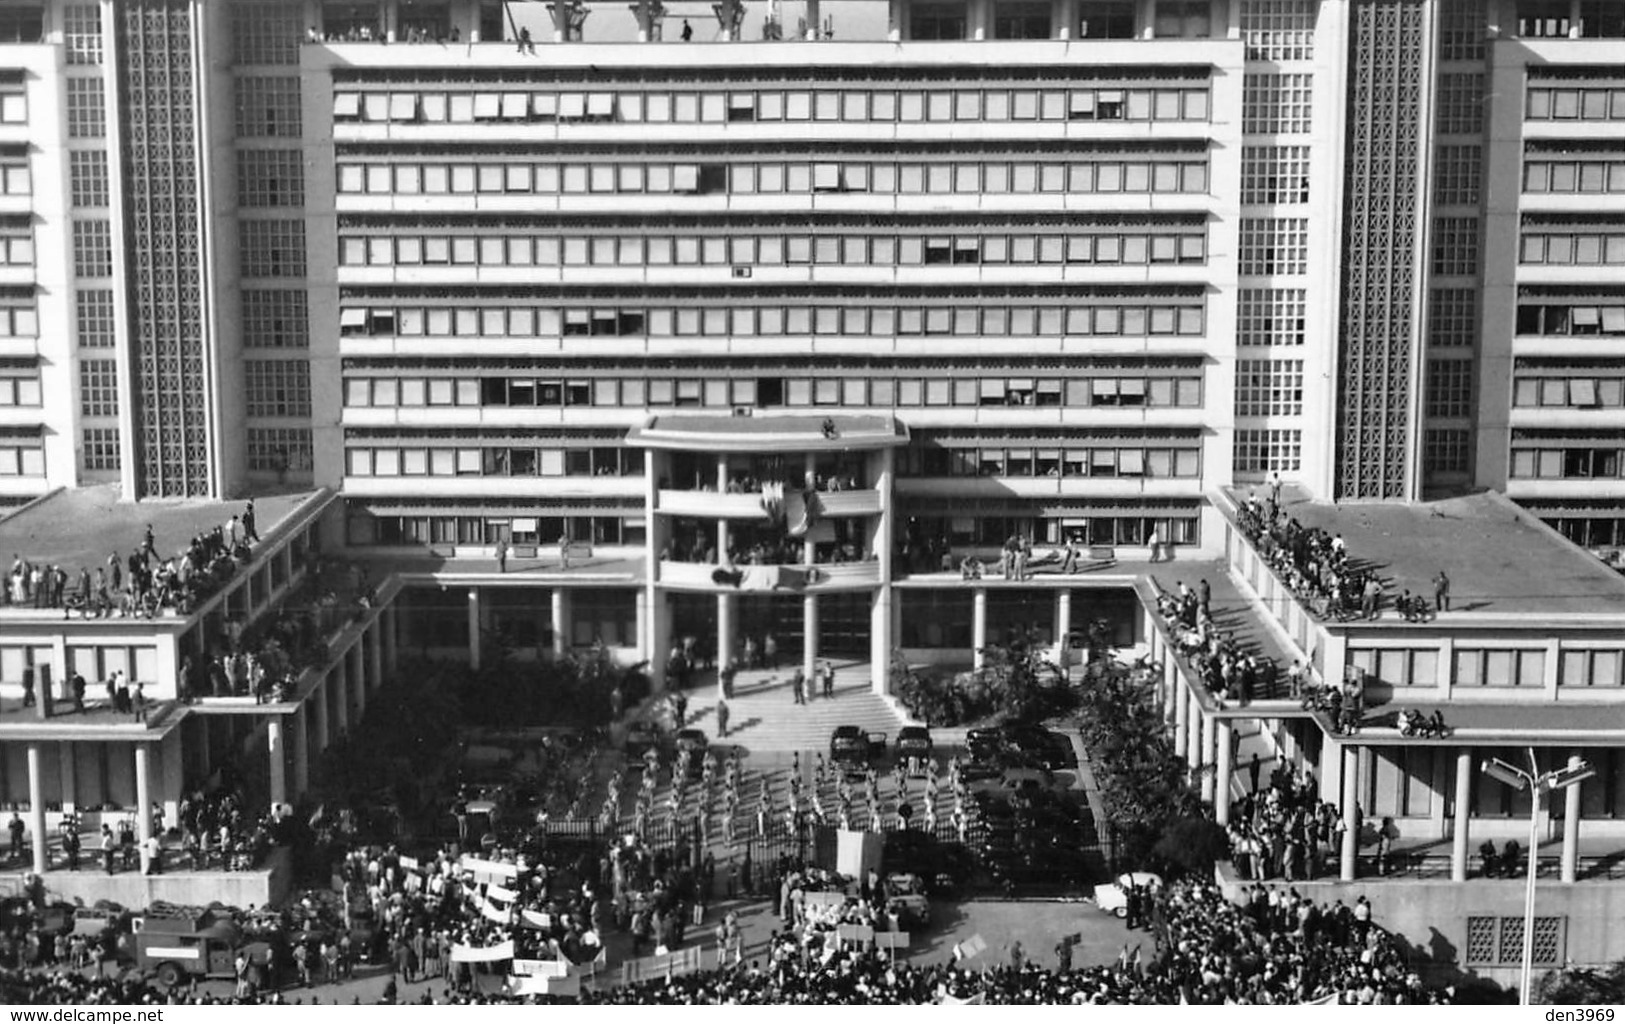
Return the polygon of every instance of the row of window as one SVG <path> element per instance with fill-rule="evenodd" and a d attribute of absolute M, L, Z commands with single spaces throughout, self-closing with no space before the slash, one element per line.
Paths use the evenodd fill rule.
<path fill-rule="evenodd" d="M 484 266 L 614 266 L 631 267 L 685 265 L 742 266 L 824 265 L 867 266 L 969 265 L 1018 263 L 1129 265 L 1206 263 L 1206 238 L 1200 226 L 1186 232 L 1168 228 L 1068 234 L 984 234 L 953 236 L 756 235 L 737 233 L 716 236 L 616 235 L 563 236 L 341 237 L 340 264 L 347 266 L 477 265 Z M 0 256 L 4 256 L 4 240 L 0 238 Z"/>
<path fill-rule="evenodd" d="M 1527 193 L 1625 193 L 1625 161 L 1602 156 L 1589 159 L 1525 159 L 1523 189 Z"/>
<path fill-rule="evenodd" d="M 121 468 L 121 457 L 120 434 L 118 427 L 87 427 L 82 430 L 81 458 L 82 467 L 87 471 L 115 471 Z"/>
<path fill-rule="evenodd" d="M 1233 469 L 1236 474 L 1258 475 L 1273 472 L 1293 472 L 1301 469 L 1302 455 L 1302 430 L 1263 428 L 1250 429 L 1238 428 L 1234 431 L 1233 448 L 1234 459 Z"/>
<path fill-rule="evenodd" d="M 244 361 L 246 410 L 249 416 L 287 417 L 309 417 L 311 409 L 309 363 L 303 360 L 250 359 Z"/>
<path fill-rule="evenodd" d="M 1614 233 L 1596 229 L 1587 231 L 1525 230 L 1520 239 L 1520 263 L 1527 265 L 1614 265 L 1625 264 L 1625 231 Z"/>
<path fill-rule="evenodd" d="M 1621 468 L 1622 464 L 1620 447 L 1616 444 L 1599 446 L 1572 446 L 1513 449 L 1510 476 L 1521 479 L 1618 479 L 1622 477 Z"/>
<path fill-rule="evenodd" d="M 601 336 L 701 336 L 722 337 L 827 335 L 883 337 L 928 335 L 991 336 L 1201 336 L 1204 328 L 1204 306 L 1169 298 L 1148 306 L 1138 301 L 1064 306 L 813 306 L 602 308 L 475 307 L 471 308 L 351 307 L 341 310 L 341 333 L 347 336 L 514 337 Z"/>
<path fill-rule="evenodd" d="M 821 193 L 918 194 L 1167 193 L 1206 194 L 1208 187 L 1207 155 L 1181 152 L 1167 155 L 1108 155 L 1086 160 L 1000 160 L 917 162 L 886 160 L 816 162 L 747 158 L 731 163 L 632 162 L 572 163 L 342 163 L 337 167 L 339 193 L 391 195 L 558 194 L 796 194 Z"/>
<path fill-rule="evenodd" d="M 1130 86 L 1120 85 L 1066 89 L 816 90 L 738 90 L 707 92 L 626 91 L 620 92 L 335 92 L 333 110 L 336 122 L 423 123 L 527 122 L 532 123 L 743 123 L 793 121 L 908 123 L 914 122 L 1087 121 L 1107 120 L 1208 121 L 1208 88 Z"/>
<path fill-rule="evenodd" d="M 945 536 L 951 547 L 960 551 L 968 547 L 1000 547 L 1013 535 L 1031 538 L 1034 545 L 1059 545 L 1074 537 L 1087 544 L 1143 546 L 1153 534 L 1162 542 L 1191 547 L 1200 543 L 1199 519 L 1195 510 L 1170 512 L 1165 506 L 1137 510 L 1125 505 L 1114 509 L 1085 507 L 1067 511 L 1058 516 L 1016 515 L 957 515 L 949 517 L 919 516 L 922 536 Z M 904 617 L 905 628 L 923 618 L 912 611 Z M 911 591 L 905 601 L 912 605 L 925 592 Z"/>
<path fill-rule="evenodd" d="M 1514 382 L 1514 405 L 1520 407 L 1618 408 L 1625 405 L 1625 379 L 1589 377 L 1519 377 Z"/>
<path fill-rule="evenodd" d="M 1573 543 L 1583 547 L 1598 548 L 1625 547 L 1625 516 L 1577 516 L 1573 517 L 1545 517 L 1544 521 Z"/>
<path fill-rule="evenodd" d="M 1527 91 L 1526 118 L 1531 121 L 1554 120 L 1625 120 L 1625 88 L 1600 86 L 1588 88 L 1568 87 L 1531 86 Z"/>
<path fill-rule="evenodd" d="M 11 228 L 0 228 L 0 266 L 33 266 L 35 259 L 35 247 L 31 232 L 25 227 L 20 234 Z"/>
<path fill-rule="evenodd" d="M 1200 477 L 1201 454 L 1198 447 L 1154 447 L 1147 444 L 1112 445 L 1108 443 L 1084 446 L 1075 441 L 1066 448 L 907 447 L 899 452 L 898 476 L 928 478 L 958 476 L 1009 477 L 1176 478 Z"/>
<path fill-rule="evenodd" d="M 642 476 L 644 471 L 642 452 L 615 448 L 459 447 L 434 448 L 346 446 L 346 473 L 354 477 L 432 476 Z"/>
<path fill-rule="evenodd" d="M 1235 412 L 1238 416 L 1298 415 L 1302 413 L 1303 399 L 1303 360 L 1274 360 L 1240 359 L 1236 363 Z"/>
<path fill-rule="evenodd" d="M 1201 407 L 1202 383 L 1199 371 L 1187 376 L 1153 376 L 1122 371 L 1084 378 L 891 378 L 872 374 L 843 378 L 819 377 L 579 379 L 571 380 L 502 377 L 470 378 L 350 378 L 345 381 L 345 405 L 353 409 L 431 406 L 494 407 L 609 407 L 682 406 L 723 408 L 797 406 L 895 407 L 936 406 L 1131 407 Z"/>
<path fill-rule="evenodd" d="M 1465 649 L 1457 646 L 1453 658 L 1455 686 L 1544 686 L 1548 652 L 1544 649 Z M 1366 649 L 1350 648 L 1349 663 L 1371 674 L 1374 678 L 1390 685 L 1430 687 L 1447 683 L 1440 676 L 1439 652 L 1435 649 Z M 1625 659 L 1625 651 L 1614 649 L 1564 650 L 1559 661 L 1559 686 L 1617 686 L 1622 684 L 1621 669 Z"/>
<path fill-rule="evenodd" d="M 498 518 L 459 516 L 431 516 L 352 512 L 347 519 L 347 543 L 352 546 L 495 545 L 500 539 L 515 544 L 554 544 L 562 538 L 590 544 L 644 546 L 647 542 L 646 516 L 611 514 Z M 577 626 L 588 625 L 584 639 L 578 630 L 578 643 L 590 643 L 597 633 L 609 645 L 636 646 L 635 619 L 630 610 L 622 627 L 612 632 L 593 629 L 594 609 L 582 605 L 597 592 L 591 589 L 572 590 L 571 619 Z"/>
<path fill-rule="evenodd" d="M 81 414 L 93 417 L 118 415 L 118 394 L 117 361 L 112 359 L 81 359 L 79 365 Z"/>
<path fill-rule="evenodd" d="M 1625 335 L 1625 305 L 1578 305 L 1551 303 L 1520 303 L 1517 309 L 1515 331 L 1521 335 L 1592 335 Z"/>

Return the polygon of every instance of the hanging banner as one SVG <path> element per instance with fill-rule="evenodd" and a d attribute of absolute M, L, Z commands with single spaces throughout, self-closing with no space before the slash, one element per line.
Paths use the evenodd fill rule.
<path fill-rule="evenodd" d="M 521 909 L 521 922 L 528 927 L 540 930 L 549 930 L 552 926 L 551 914 L 527 909 Z"/>
<path fill-rule="evenodd" d="M 515 976 L 522 977 L 557 978 L 565 977 L 569 972 L 569 963 L 565 961 L 523 959 L 515 958 L 510 973 Z"/>
<path fill-rule="evenodd" d="M 490 900 L 505 904 L 513 903 L 518 897 L 517 893 L 497 884 L 492 884 L 487 887 L 486 896 Z"/>
<path fill-rule="evenodd" d="M 506 925 L 510 924 L 512 914 L 507 910 L 498 908 L 486 900 L 481 900 L 480 911 L 483 917 L 497 924 Z"/>
<path fill-rule="evenodd" d="M 458 944 L 453 945 L 450 958 L 452 962 L 465 963 L 490 963 L 513 959 L 514 949 L 512 940 L 488 947 L 475 947 Z"/>

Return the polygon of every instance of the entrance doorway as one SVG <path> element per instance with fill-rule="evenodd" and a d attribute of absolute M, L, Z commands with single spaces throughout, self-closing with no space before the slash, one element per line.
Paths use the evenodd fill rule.
<path fill-rule="evenodd" d="M 872 620 L 871 615 L 872 595 L 868 592 L 843 592 L 818 595 L 818 617 L 819 621 L 818 654 L 822 657 L 868 659 L 871 653 Z"/>

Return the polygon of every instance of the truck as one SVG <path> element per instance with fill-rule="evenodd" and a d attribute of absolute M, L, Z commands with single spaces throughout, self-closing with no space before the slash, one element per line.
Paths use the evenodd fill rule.
<path fill-rule="evenodd" d="M 231 918 L 208 909 L 190 908 L 167 908 L 161 911 L 153 909 L 132 920 L 135 967 L 144 971 L 153 971 L 165 986 L 175 986 L 190 978 L 235 978 L 235 958 L 239 951 L 248 953 L 251 961 L 264 965 L 271 947 L 265 942 L 244 943 L 241 930 Z"/>

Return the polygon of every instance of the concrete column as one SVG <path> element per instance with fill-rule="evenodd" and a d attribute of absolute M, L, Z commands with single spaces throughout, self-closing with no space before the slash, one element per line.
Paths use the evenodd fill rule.
<path fill-rule="evenodd" d="M 1342 790 L 1343 766 L 1342 742 L 1326 736 L 1323 740 L 1318 772 L 1320 787 L 1320 799 L 1324 802 L 1339 803 Z"/>
<path fill-rule="evenodd" d="M 571 605 L 570 593 L 566 588 L 559 586 L 552 589 L 550 597 L 551 601 L 552 637 L 551 652 L 554 658 L 563 658 L 569 651 L 569 639 L 572 626 L 570 620 Z M 651 660 L 664 657 L 665 651 L 652 652 Z"/>
<path fill-rule="evenodd" d="M 717 599 L 717 649 L 719 666 L 738 659 L 736 644 L 736 624 L 737 596 L 730 594 L 718 594 Z M 655 658 L 663 663 L 667 650 L 658 650 Z"/>
<path fill-rule="evenodd" d="M 327 692 L 334 702 L 334 709 L 336 728 L 336 735 L 342 735 L 347 731 L 349 722 L 349 687 L 348 672 L 349 656 L 347 651 L 338 660 L 330 671 L 327 686 Z"/>
<path fill-rule="evenodd" d="M 1171 724 L 1180 722 L 1180 710 L 1183 706 L 1179 669 L 1173 657 L 1173 650 L 1165 650 L 1163 661 L 1164 684 L 1162 688 L 1165 721 Z M 1178 727 L 1183 728 L 1182 723 Z"/>
<path fill-rule="evenodd" d="M 468 591 L 468 617 L 470 668 L 476 672 L 481 668 L 481 639 L 482 615 L 479 588 L 471 587 Z"/>
<path fill-rule="evenodd" d="M 986 645 L 987 621 L 987 592 L 985 587 L 975 587 L 973 591 L 973 619 L 972 626 L 973 668 L 980 669 L 984 664 L 984 656 L 983 649 Z"/>
<path fill-rule="evenodd" d="M 267 754 L 269 761 L 269 791 L 270 800 L 273 805 L 280 805 L 288 802 L 284 731 L 283 723 L 280 716 L 271 716 L 267 722 Z"/>
<path fill-rule="evenodd" d="M 71 741 L 62 741 L 57 744 L 59 755 L 59 772 L 62 808 L 65 813 L 76 812 L 77 808 L 76 791 L 77 793 L 76 776 L 75 747 Z"/>
<path fill-rule="evenodd" d="M 399 31 L 399 13 L 396 0 L 385 0 L 383 11 L 385 38 L 388 43 L 394 43 L 398 41 Z"/>
<path fill-rule="evenodd" d="M 150 868 L 146 847 L 147 842 L 151 837 L 151 806 L 149 752 L 149 744 L 142 742 L 134 744 L 136 820 L 139 860 L 143 874 Z"/>
<path fill-rule="evenodd" d="M 1230 810 L 1231 777 L 1233 770 L 1233 728 L 1230 720 L 1220 720 L 1216 722 L 1215 757 L 1215 794 L 1213 800 L 1216 822 L 1221 825 L 1229 824 Z"/>
<path fill-rule="evenodd" d="M 172 730 L 159 749 L 161 772 L 161 778 L 159 799 L 163 806 L 166 824 L 171 828 L 176 827 L 179 821 L 178 813 L 183 787 L 184 771 L 181 730 Z"/>
<path fill-rule="evenodd" d="M 1568 37 L 1572 39 L 1583 38 L 1583 17 L 1581 0 L 1569 0 L 1569 28 Z"/>
<path fill-rule="evenodd" d="M 299 800 L 309 789 L 309 740 L 308 731 L 309 721 L 306 709 L 302 708 L 290 718 L 288 724 L 291 733 L 292 743 L 294 799 Z"/>
<path fill-rule="evenodd" d="M 901 42 L 902 28 L 903 22 L 906 16 L 906 0 L 888 0 L 888 42 Z"/>
<path fill-rule="evenodd" d="M 1563 841 L 1561 861 L 1561 882 L 1572 885 L 1577 879 L 1580 824 L 1582 805 L 1581 800 L 1582 782 L 1568 787 L 1563 793 L 1565 804 L 1565 813 L 1563 821 Z M 1568 758 L 1567 767 L 1572 770 L 1578 770 L 1583 762 L 1580 754 L 1576 751 Z"/>
<path fill-rule="evenodd" d="M 1070 588 L 1063 588 L 1057 592 L 1054 629 L 1054 635 L 1058 656 L 1057 660 L 1065 671 L 1066 649 L 1067 637 L 1071 630 L 1072 610 L 1072 592 Z"/>
<path fill-rule="evenodd" d="M 1456 753 L 1455 767 L 1451 870 L 1451 879 L 1455 882 L 1466 882 L 1470 852 L 1470 802 L 1474 752 L 1472 748 L 1463 748 Z"/>
<path fill-rule="evenodd" d="M 1155 26 L 1157 10 L 1157 0 L 1143 0 L 1142 4 L 1137 8 L 1137 13 L 1143 19 L 1137 27 L 1139 38 L 1148 40 L 1155 38 Z"/>
<path fill-rule="evenodd" d="M 45 816 L 45 800 L 43 790 L 43 773 L 41 759 L 41 743 L 30 742 L 26 749 L 29 801 L 29 817 L 28 822 L 32 847 L 33 870 L 37 874 L 43 874 L 48 870 L 47 839 Z"/>
<path fill-rule="evenodd" d="M 1358 802 L 1360 769 L 1358 753 L 1357 749 L 1343 752 L 1342 793 L 1342 814 L 1345 827 L 1340 854 L 1340 880 L 1351 883 L 1356 878 L 1358 843 L 1356 808 Z"/>
<path fill-rule="evenodd" d="M 804 594 L 803 599 L 803 651 L 802 668 L 810 688 L 815 677 L 815 670 L 819 649 L 819 598 L 813 594 Z"/>
<path fill-rule="evenodd" d="M 383 684 L 383 656 L 382 617 L 379 617 L 368 632 L 369 646 L 369 673 L 365 692 L 377 691 Z"/>
<path fill-rule="evenodd" d="M 314 755 L 319 756 L 329 745 L 329 721 L 327 688 L 328 680 L 324 675 L 319 681 L 307 704 L 307 708 L 313 707 L 315 711 L 314 724 Z"/>
<path fill-rule="evenodd" d="M 352 662 L 350 666 L 350 680 L 354 695 L 354 718 L 358 727 L 364 716 L 367 692 L 367 648 L 366 633 L 362 634 L 347 657 Z"/>
<path fill-rule="evenodd" d="M 971 38 L 976 41 L 985 41 L 991 34 L 992 8 L 993 0 L 969 0 L 969 14 Z"/>
<path fill-rule="evenodd" d="M 897 599 L 888 585 L 882 585 L 872 594 L 871 617 L 871 688 L 873 693 L 884 694 L 888 692 L 890 663 L 896 644 L 893 629 L 893 602 Z"/>
<path fill-rule="evenodd" d="M 1189 709 L 1187 720 L 1186 756 L 1193 771 L 1199 767 L 1211 756 L 1202 746 L 1202 727 L 1203 715 L 1200 701 L 1194 690 L 1188 690 L 1185 696 Z"/>
<path fill-rule="evenodd" d="M 1175 756 L 1184 758 L 1189 762 L 1191 754 L 1188 746 L 1189 730 L 1188 726 L 1189 720 L 1190 704 L 1181 690 L 1176 687 L 1173 691 L 1173 736 Z"/>
<path fill-rule="evenodd" d="M 815 41 L 821 38 L 821 9 L 820 0 L 806 0 L 807 40 Z"/>
<path fill-rule="evenodd" d="M 1204 802 L 1212 803 L 1216 800 L 1217 786 L 1216 770 L 1218 766 L 1216 756 L 1217 719 L 1213 715 L 1203 714 L 1200 740 L 1202 747 L 1202 761 L 1204 768 L 1215 769 L 1203 772 L 1201 789 Z"/>
<path fill-rule="evenodd" d="M 1057 0 L 1055 8 L 1056 14 L 1055 37 L 1062 40 L 1071 40 L 1077 32 L 1080 20 L 1078 4 L 1077 0 Z"/>
<path fill-rule="evenodd" d="M 397 602 L 401 599 L 399 594 L 384 612 L 383 638 L 385 671 L 392 677 L 398 670 L 398 638 L 397 634 L 398 622 Z"/>
<path fill-rule="evenodd" d="M 1240 10 L 1242 0 L 1229 0 L 1224 6 L 1226 16 L 1223 23 L 1224 27 L 1224 37 L 1230 39 L 1241 39 L 1241 23 Z M 1210 22 L 1216 30 L 1221 23 L 1215 16 Z M 1218 36 L 1218 31 L 1214 31 L 1213 35 Z"/>
<path fill-rule="evenodd" d="M 665 687 L 664 669 L 666 652 L 669 648 L 672 629 L 672 616 L 669 601 L 665 593 L 652 585 L 647 588 L 649 608 L 649 633 L 646 642 L 649 646 L 648 656 L 650 677 L 657 693 Z"/>

